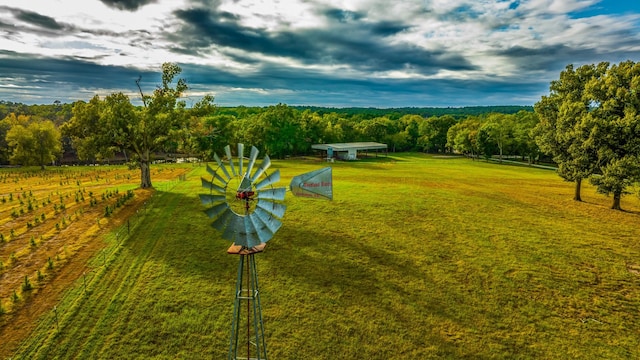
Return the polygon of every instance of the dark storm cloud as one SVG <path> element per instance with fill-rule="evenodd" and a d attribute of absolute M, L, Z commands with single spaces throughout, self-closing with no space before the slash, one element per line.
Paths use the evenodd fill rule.
<path fill-rule="evenodd" d="M 411 28 L 405 24 L 398 22 L 384 21 L 386 22 L 381 22 L 376 24 L 371 27 L 371 33 L 374 35 L 378 35 L 384 37 L 392 36 L 407 30 Z"/>
<path fill-rule="evenodd" d="M 45 36 L 54 36 L 68 31 L 72 31 L 73 27 L 71 25 L 59 22 L 53 18 L 30 11 L 4 6 L 0 6 L 0 10 L 5 11 L 12 14 L 16 21 L 16 22 L 12 24 L 0 23 L 0 27 L 10 34 L 25 33 L 32 33 Z"/>
<path fill-rule="evenodd" d="M 506 49 L 494 52 L 493 55 L 505 57 L 525 73 L 532 71 L 537 72 L 549 71 L 551 69 L 563 69 L 566 65 L 571 64 L 591 63 L 603 61 L 611 61 L 615 62 L 640 57 L 640 51 L 636 50 L 618 54 L 614 53 L 607 53 L 606 49 L 594 48 L 581 48 L 558 44 L 549 46 L 537 48 L 529 48 L 521 46 L 513 46 Z"/>
<path fill-rule="evenodd" d="M 481 105 L 502 104 L 528 105 L 540 99 L 539 95 L 548 89 L 548 82 L 543 80 L 511 82 L 504 80 L 490 80 L 481 82 L 472 80 L 442 79 L 431 80 L 405 79 L 345 78 L 336 73 L 329 74 L 309 69 L 293 69 L 277 64 L 266 64 L 256 72 L 241 74 L 229 73 L 216 68 L 190 65 L 183 65 L 184 75 L 191 88 L 196 91 L 211 92 L 212 87 L 231 88 L 260 89 L 264 91 L 241 95 L 237 95 L 231 92 L 216 97 L 216 101 L 224 105 L 253 104 L 268 105 L 280 102 L 292 105 L 368 106 L 372 106 L 372 99 L 383 102 L 385 107 L 420 106 Z"/>
<path fill-rule="evenodd" d="M 343 23 L 348 23 L 348 22 L 360 20 L 365 17 L 365 14 L 360 12 L 355 12 L 339 9 L 334 8 L 330 9 L 323 10 L 323 15 L 330 19 Z"/>
<path fill-rule="evenodd" d="M 103 3 L 108 6 L 119 10 L 134 11 L 146 5 L 157 2 L 157 0 L 99 0 Z"/>
<path fill-rule="evenodd" d="M 265 63 L 254 72 L 236 73 L 223 70 L 216 67 L 180 64 L 183 70 L 181 76 L 187 80 L 192 92 L 216 94 L 216 102 L 224 106 L 251 105 L 269 105 L 280 102 L 292 105 L 372 106 L 372 99 L 376 99 L 376 104 L 383 100 L 386 107 L 405 106 L 432 106 L 506 104 L 531 104 L 537 100 L 537 95 L 548 89 L 548 82 L 540 81 L 512 83 L 500 81 L 483 82 L 447 79 L 430 80 L 406 79 L 345 78 L 338 73 L 327 74 L 313 69 L 294 69 L 277 63 Z M 135 80 L 142 76 L 143 91 L 150 92 L 160 83 L 160 71 L 147 71 L 117 66 L 101 66 L 84 59 L 72 58 L 48 58 L 5 51 L 0 51 L 0 74 L 12 74 L 10 79 L 1 79 L 0 85 L 0 98 L 12 101 L 17 100 L 28 103 L 51 103 L 56 100 L 71 102 L 78 100 L 88 100 L 96 94 L 103 97 L 117 90 L 136 94 Z M 246 89 L 239 93 L 228 89 Z M 21 95 L 28 92 L 30 99 Z M 132 98 L 134 104 L 140 99 Z"/>
<path fill-rule="evenodd" d="M 258 29 L 244 27 L 236 20 L 210 9 L 198 8 L 199 9 L 179 10 L 174 14 L 184 23 L 180 31 L 169 36 L 177 43 L 181 43 L 183 48 L 192 49 L 216 46 L 222 51 L 226 48 L 237 49 L 251 53 L 290 58 L 305 64 L 346 65 L 364 71 L 386 71 L 412 69 L 424 74 L 432 74 L 443 69 L 452 70 L 473 70 L 474 66 L 461 55 L 447 52 L 446 50 L 430 51 L 408 43 L 389 44 L 383 41 L 380 36 L 390 36 L 409 28 L 398 22 L 383 22 L 371 23 L 357 20 L 363 17 L 357 14 L 347 16 L 354 21 L 344 21 L 346 15 L 339 10 L 325 11 L 335 22 L 332 27 L 325 29 L 309 29 L 297 31 L 268 32 Z"/>
<path fill-rule="evenodd" d="M 21 21 L 43 28 L 53 30 L 60 30 L 64 29 L 64 25 L 60 24 L 53 18 L 39 14 L 34 12 L 13 8 L 4 8 L 14 14 L 15 18 Z"/>
<path fill-rule="evenodd" d="M 116 66 L 105 66 L 96 64 L 88 59 L 68 58 L 49 58 L 32 55 L 20 54 L 8 51 L 0 51 L 0 74 L 9 74 L 14 82 L 11 88 L 30 87 L 41 87 L 50 93 L 52 88 L 60 90 L 59 97 L 66 97 L 74 95 L 63 93 L 63 89 L 70 89 L 77 92 L 79 88 L 94 91 L 98 89 L 135 89 L 135 80 L 140 76 L 146 79 L 156 79 L 155 83 L 149 81 L 148 86 L 152 90 L 156 85 L 159 74 L 135 69 Z M 45 94 L 49 97 L 53 94 Z"/>

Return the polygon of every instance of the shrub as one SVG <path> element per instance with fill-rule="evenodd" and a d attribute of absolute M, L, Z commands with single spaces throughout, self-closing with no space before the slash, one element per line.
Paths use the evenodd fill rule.
<path fill-rule="evenodd" d="M 13 302 L 16 303 L 20 300 L 20 298 L 16 291 L 14 289 L 12 296 L 12 298 L 11 296 Z"/>
<path fill-rule="evenodd" d="M 48 257 L 47 264 L 47 269 L 52 270 L 54 267 L 54 263 L 52 259 L 50 258 L 52 257 Z"/>
<path fill-rule="evenodd" d="M 32 235 L 30 239 L 30 246 L 34 248 L 38 245 L 37 244 L 33 235 Z"/>
<path fill-rule="evenodd" d="M 40 270 L 37 270 L 37 279 L 39 282 L 43 280 L 44 280 L 44 276 Z"/>

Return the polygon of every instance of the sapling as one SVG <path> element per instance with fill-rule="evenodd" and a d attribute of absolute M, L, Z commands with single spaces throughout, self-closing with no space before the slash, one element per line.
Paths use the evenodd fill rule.
<path fill-rule="evenodd" d="M 25 275 L 23 284 L 22 285 L 22 291 L 29 291 L 33 289 L 33 287 L 27 275 Z"/>

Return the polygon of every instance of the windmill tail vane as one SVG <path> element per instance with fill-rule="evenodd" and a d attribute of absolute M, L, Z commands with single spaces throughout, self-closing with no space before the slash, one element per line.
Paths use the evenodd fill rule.
<path fill-rule="evenodd" d="M 321 169 L 312 171 L 307 173 L 296 176 L 292 179 L 289 186 L 291 191 L 294 196 L 314 198 L 323 198 L 331 200 L 333 199 L 332 186 L 332 167 L 326 167 Z"/>

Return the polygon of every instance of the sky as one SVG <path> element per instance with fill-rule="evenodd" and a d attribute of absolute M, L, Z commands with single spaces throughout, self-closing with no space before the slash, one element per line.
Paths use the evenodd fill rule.
<path fill-rule="evenodd" d="M 136 105 L 141 103 L 136 81 L 140 80 L 143 92 L 150 93 L 161 83 L 161 65 L 165 62 L 177 62 L 190 88 L 185 99 L 189 105 L 210 93 L 218 106 L 266 106 L 278 104 L 338 107 L 450 107 L 504 105 L 532 105 L 549 93 L 549 85 L 567 65 L 595 64 L 604 61 L 613 64 L 628 60 L 640 61 L 640 3 L 636 1 L 604 0 L 401 0 L 0 0 L 0 100 L 33 104 L 69 103 L 118 92 L 126 93 Z"/>

